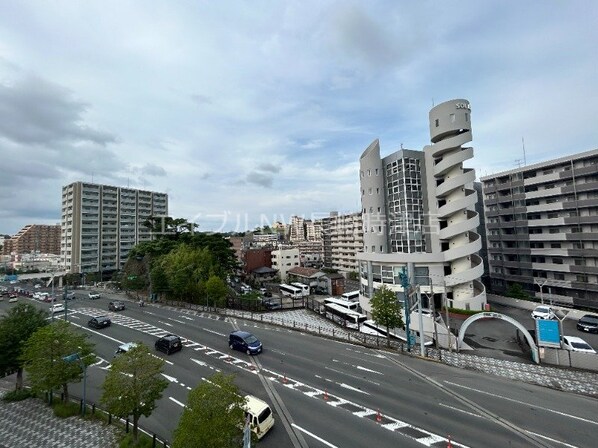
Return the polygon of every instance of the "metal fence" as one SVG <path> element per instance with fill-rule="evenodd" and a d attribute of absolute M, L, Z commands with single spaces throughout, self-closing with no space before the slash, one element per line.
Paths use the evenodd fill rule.
<path fill-rule="evenodd" d="M 548 348 L 546 347 L 541 349 L 541 362 L 548 364 L 595 371 L 598 371 L 598 355 L 591 353 L 577 352 L 555 348 Z"/>

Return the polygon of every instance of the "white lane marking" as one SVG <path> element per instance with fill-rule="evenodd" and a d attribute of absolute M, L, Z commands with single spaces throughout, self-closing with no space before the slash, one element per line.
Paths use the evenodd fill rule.
<path fill-rule="evenodd" d="M 194 319 L 190 317 L 186 316 L 182 315 L 184 316 L 179 316 L 181 317 L 188 320 L 193 321 Z"/>
<path fill-rule="evenodd" d="M 280 354 L 284 356 L 286 356 L 286 353 L 276 349 L 269 348 L 268 351 L 271 352 Z"/>
<path fill-rule="evenodd" d="M 430 446 L 439 442 L 448 443 L 446 438 L 433 433 L 422 427 L 419 427 L 397 419 L 389 415 L 381 414 L 377 410 L 371 409 L 356 402 L 350 401 L 333 394 L 329 394 L 326 389 L 322 390 L 273 371 L 263 367 L 261 372 L 270 374 L 269 379 L 274 382 L 281 383 L 286 387 L 297 391 L 313 399 L 321 400 L 324 399 L 324 403 L 330 406 L 336 407 L 348 404 L 353 408 L 361 409 L 357 411 L 348 411 L 353 415 L 360 418 L 370 418 L 378 414 L 385 422 L 379 426 L 392 432 L 398 428 L 411 428 L 415 430 L 419 433 L 423 433 L 423 437 L 412 436 L 405 433 L 401 434 L 425 446 Z M 467 448 L 467 446 L 451 440 L 452 446 Z M 315 376 L 329 382 L 333 382 L 332 380 L 316 375 Z"/>
<path fill-rule="evenodd" d="M 111 340 L 118 343 L 121 346 L 124 342 L 107 335 L 102 333 L 95 330 L 93 330 L 85 326 L 74 323 L 71 322 L 71 324 L 101 336 Z"/>
<path fill-rule="evenodd" d="M 203 330 L 207 332 L 215 334 L 223 337 L 227 336 L 227 335 L 216 331 L 205 328 L 202 327 Z"/>
<path fill-rule="evenodd" d="M 175 383 L 179 383 L 178 379 L 174 377 L 167 375 L 163 373 L 160 374 L 165 377 L 168 381 Z"/>
<path fill-rule="evenodd" d="M 483 418 L 481 415 L 477 414 L 464 410 L 442 403 L 438 403 L 438 405 L 444 407 L 463 413 L 474 417 Z"/>
<path fill-rule="evenodd" d="M 358 366 L 354 366 L 359 370 L 361 370 L 366 371 L 371 373 L 375 373 L 381 375 L 385 375 L 382 373 L 377 371 L 364 367 L 357 365 Z"/>
<path fill-rule="evenodd" d="M 182 324 L 186 324 L 186 322 L 172 318 L 168 317 L 167 319 L 168 319 L 175 322 Z"/>
<path fill-rule="evenodd" d="M 340 386 L 347 389 L 357 392 L 367 395 L 371 395 L 370 394 L 364 391 L 349 385 L 344 383 L 336 383 Z"/>
<path fill-rule="evenodd" d="M 158 321 L 159 323 L 172 327 L 173 325 L 167 322 L 162 321 Z"/>
<path fill-rule="evenodd" d="M 573 415 L 565 413 L 526 402 L 491 393 L 459 384 L 444 380 L 444 383 L 457 387 L 476 392 L 482 394 L 500 398 L 509 401 L 543 410 L 547 412 L 550 412 L 567 417 L 596 425 L 598 425 L 598 421 L 594 421 Z"/>
<path fill-rule="evenodd" d="M 320 442 L 331 448 L 338 448 L 337 446 L 332 444 L 301 427 L 300 427 L 294 423 L 291 423 L 291 426 L 308 435 Z"/>
<path fill-rule="evenodd" d="M 375 382 L 371 380 L 369 380 L 365 378 L 359 377 L 355 375 L 349 374 L 345 372 L 338 370 L 325 366 L 324 368 L 331 371 L 348 376 L 354 378 L 358 380 L 364 381 L 375 385 L 380 386 L 380 383 Z"/>
<path fill-rule="evenodd" d="M 548 437 L 543 435 L 539 434 L 526 430 L 528 433 L 539 437 L 559 444 L 570 448 L 579 448 L 579 447 L 554 439 Z"/>
<path fill-rule="evenodd" d="M 182 407 L 186 407 L 185 404 L 184 404 L 181 402 L 172 397 L 169 396 L 169 399 L 177 404 Z"/>

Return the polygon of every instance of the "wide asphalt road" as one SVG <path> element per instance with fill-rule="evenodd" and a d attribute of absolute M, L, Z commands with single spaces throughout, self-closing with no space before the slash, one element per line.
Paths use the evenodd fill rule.
<path fill-rule="evenodd" d="M 70 302 L 69 320 L 91 336 L 99 362 L 88 369 L 87 401 L 99 403 L 102 379 L 118 345 L 123 342 L 140 341 L 151 347 L 159 335 L 172 331 L 185 339 L 185 349 L 170 356 L 155 353 L 167 361 L 164 372 L 170 384 L 153 415 L 140 421 L 143 427 L 169 440 L 177 424 L 189 390 L 217 371 L 236 375 L 236 383 L 243 393 L 255 395 L 270 403 L 275 413 L 276 425 L 258 445 L 266 447 L 397 447 L 446 446 L 450 434 L 453 446 L 486 447 L 520 447 L 539 446 L 594 447 L 598 429 L 595 399 L 516 382 L 475 372 L 461 370 L 437 363 L 333 341 L 273 326 L 208 314 L 198 315 L 152 306 L 141 308 L 129 301 L 127 310 L 116 313 L 107 312 L 108 296 L 97 300 L 78 300 Z M 264 343 L 264 353 L 254 357 L 229 350 L 226 335 L 235 328 L 253 332 Z M 107 313 L 114 321 L 111 327 L 97 332 L 86 327 L 89 316 Z M 72 386 L 73 393 L 82 395 L 81 384 Z M 49 305 L 21 298 L 45 308 Z M 0 302 L 0 310 L 13 305 Z"/>

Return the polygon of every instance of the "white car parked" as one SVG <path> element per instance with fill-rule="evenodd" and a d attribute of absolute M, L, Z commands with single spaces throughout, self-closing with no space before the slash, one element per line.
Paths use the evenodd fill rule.
<path fill-rule="evenodd" d="M 542 306 L 538 306 L 532 311 L 531 315 L 533 319 L 555 319 L 556 315 L 553 310 L 550 306 L 540 305 Z"/>
<path fill-rule="evenodd" d="M 66 311 L 64 305 L 59 303 L 60 304 L 55 304 L 50 306 L 50 313 L 53 314 Z"/>
<path fill-rule="evenodd" d="M 567 350 L 571 351 L 580 352 L 591 353 L 596 354 L 596 352 L 587 342 L 582 339 L 578 337 L 572 336 L 562 336 L 562 347 Z"/>

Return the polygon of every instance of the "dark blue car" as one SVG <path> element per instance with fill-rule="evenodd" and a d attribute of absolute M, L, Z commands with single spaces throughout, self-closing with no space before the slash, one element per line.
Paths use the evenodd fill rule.
<path fill-rule="evenodd" d="M 262 352 L 262 345 L 260 341 L 252 334 L 248 332 L 242 331 L 235 331 L 229 334 L 229 348 L 237 350 L 242 351 L 250 355 L 256 354 Z"/>

